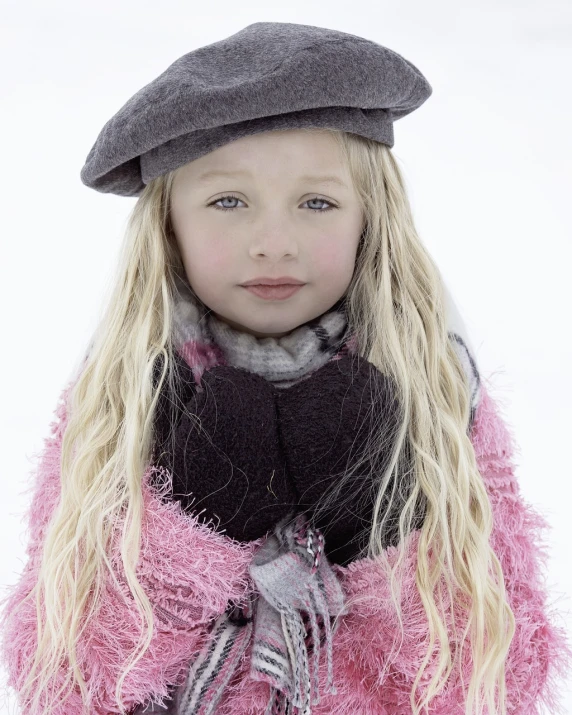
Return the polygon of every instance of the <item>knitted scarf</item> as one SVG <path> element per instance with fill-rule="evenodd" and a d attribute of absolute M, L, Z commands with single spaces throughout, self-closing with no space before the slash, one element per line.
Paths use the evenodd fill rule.
<path fill-rule="evenodd" d="M 264 715 L 311 715 L 311 705 L 319 703 L 318 669 L 321 647 L 325 641 L 329 692 L 334 693 L 332 665 L 332 620 L 345 612 L 342 588 L 325 555 L 323 534 L 308 521 L 305 515 L 291 513 L 276 526 L 257 551 L 249 569 L 256 591 L 246 604 L 229 603 L 227 609 L 214 622 L 203 648 L 190 664 L 185 683 L 174 690 L 168 709 L 155 705 L 137 708 L 136 714 L 168 713 L 172 715 L 212 715 L 244 652 L 252 641 L 250 677 L 270 684 L 270 695 Z M 218 318 L 195 297 L 187 283 L 178 280 L 173 317 L 173 344 L 189 365 L 198 384 L 203 371 L 215 365 L 231 365 L 262 375 L 277 387 L 286 388 L 308 377 L 328 361 L 338 359 L 346 352 L 355 350 L 355 342 L 349 331 L 343 298 L 324 314 L 279 338 L 259 338 L 233 328 Z M 449 334 L 471 384 L 471 421 L 480 397 L 480 378 L 464 332 L 464 325 L 448 292 Z M 310 656 L 314 665 L 311 673 Z"/>
<path fill-rule="evenodd" d="M 177 278 L 172 331 L 172 338 L 175 347 L 191 368 L 197 382 L 204 370 L 217 365 L 230 365 L 261 375 L 278 388 L 286 388 L 306 378 L 333 358 L 341 356 L 355 347 L 355 341 L 351 335 L 344 307 L 345 297 L 341 298 L 324 314 L 300 326 L 281 338 L 259 338 L 231 327 L 217 316 L 195 297 L 187 283 Z"/>
<path fill-rule="evenodd" d="M 287 517 L 281 521 L 255 554 L 249 570 L 257 592 L 245 606 L 230 605 L 215 622 L 211 632 L 211 639 L 191 664 L 185 685 L 176 691 L 173 703 L 175 713 L 182 715 L 210 715 L 216 713 L 216 707 L 243 653 L 253 638 L 249 677 L 270 683 L 270 694 L 265 715 L 298 713 L 306 715 L 311 713 L 310 705 L 319 703 L 318 672 L 321 647 L 325 639 L 328 671 L 328 691 L 335 694 L 336 690 L 333 683 L 332 630 L 330 619 L 345 612 L 343 591 L 324 554 L 324 538 L 320 531 L 311 527 L 303 513 L 292 518 Z M 310 673 L 309 655 L 312 655 L 313 667 Z"/>

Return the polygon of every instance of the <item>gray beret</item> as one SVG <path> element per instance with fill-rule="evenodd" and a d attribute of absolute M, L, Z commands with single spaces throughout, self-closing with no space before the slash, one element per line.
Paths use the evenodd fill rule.
<path fill-rule="evenodd" d="M 348 131 L 393 146 L 393 122 L 417 109 L 433 93 L 430 84 L 415 66 L 396 52 L 367 39 L 340 31 L 295 23 L 257 22 L 224 39 L 191 51 L 175 61 L 160 75 L 133 95 L 103 127 L 88 155 L 80 175 L 83 183 L 99 192 L 137 197 L 151 180 L 241 137 L 269 130 L 317 127 Z"/>

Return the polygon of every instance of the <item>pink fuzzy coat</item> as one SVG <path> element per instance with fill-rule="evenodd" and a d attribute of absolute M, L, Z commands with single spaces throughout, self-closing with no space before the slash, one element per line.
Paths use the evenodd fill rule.
<path fill-rule="evenodd" d="M 241 543 L 217 532 L 183 511 L 178 501 L 164 503 L 147 483 L 148 471 L 142 482 L 145 508 L 138 576 L 153 605 L 156 625 L 150 647 L 123 684 L 123 697 L 128 713 L 149 699 L 160 703 L 168 694 L 167 685 L 183 683 L 189 661 L 206 640 L 208 624 L 225 609 L 228 600 L 241 601 L 252 587 L 247 566 L 261 540 Z M 562 712 L 559 695 L 560 679 L 569 672 L 572 654 L 544 584 L 547 553 L 544 539 L 548 523 L 521 497 L 515 471 L 513 438 L 499 414 L 497 406 L 482 383 L 482 394 L 471 435 L 480 469 L 494 509 L 492 544 L 504 570 L 510 604 L 516 616 L 516 631 L 506 663 L 507 713 L 539 714 L 543 703 L 551 713 Z M 388 658 L 395 637 L 400 634 L 387 583 L 373 560 L 361 559 L 344 566 L 334 565 L 347 597 L 359 595 L 362 600 L 343 617 L 334 637 L 334 680 L 338 694 L 323 694 L 319 704 L 312 708 L 313 715 L 407 715 L 412 712 L 409 693 L 427 646 L 428 630 L 424 609 L 415 585 L 415 556 L 419 531 L 408 536 L 408 566 L 401 606 L 405 637 L 398 654 Z M 8 685 L 18 691 L 37 643 L 35 604 L 21 603 L 36 581 L 41 546 L 47 524 L 59 498 L 60 448 L 65 425 L 68 388 L 63 392 L 38 465 L 28 522 L 29 526 L 28 561 L 19 581 L 2 601 L 3 659 L 8 672 Z M 113 696 L 122 665 L 137 642 L 137 615 L 124 582 L 116 537 L 112 560 L 122 585 L 125 601 L 109 579 L 96 616 L 78 643 L 81 666 L 94 700 L 85 711 L 76 692 L 51 715 L 107 714 L 120 712 Z M 249 647 L 219 706 L 218 715 L 260 715 L 268 700 L 268 685 L 248 678 Z M 464 712 L 460 678 L 454 677 L 432 703 L 429 713 L 441 715 Z M 382 557 L 392 563 L 396 550 L 389 547 Z M 322 661 L 320 693 L 324 693 L 326 669 Z M 27 704 L 19 703 L 26 715 L 36 715 Z"/>

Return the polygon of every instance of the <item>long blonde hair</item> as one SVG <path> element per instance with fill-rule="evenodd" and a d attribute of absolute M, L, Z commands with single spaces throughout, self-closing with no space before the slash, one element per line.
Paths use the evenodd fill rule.
<path fill-rule="evenodd" d="M 466 699 L 466 712 L 506 713 L 504 663 L 514 631 L 514 617 L 506 599 L 502 567 L 488 541 L 492 530 L 492 511 L 468 432 L 470 401 L 468 381 L 447 332 L 443 285 L 438 268 L 417 236 L 402 176 L 389 146 L 353 134 L 321 129 L 329 132 L 339 143 L 362 202 L 366 221 L 347 298 L 348 319 L 357 337 L 360 354 L 395 382 L 402 417 L 385 473 L 370 475 L 374 507 L 365 556 L 376 557 L 386 548 L 388 527 L 398 528 L 400 547 L 415 524 L 417 509 L 422 503 L 425 511 L 417 553 L 416 582 L 428 619 L 429 646 L 410 693 L 412 712 L 417 715 L 443 687 L 459 660 L 457 649 L 453 655 L 440 598 L 434 597 L 438 584 L 445 584 L 450 605 L 467 614 L 462 643 L 469 637 L 473 666 Z M 28 699 L 35 688 L 31 709 L 35 712 L 63 658 L 69 665 L 66 683 L 46 706 L 62 702 L 74 687 L 79 687 L 87 707 L 88 690 L 76 659 L 76 644 L 94 610 L 99 593 L 111 567 L 108 551 L 113 525 L 121 512 L 126 515 L 120 548 L 126 577 L 143 625 L 137 647 L 118 680 L 115 696 L 122 710 L 121 684 L 151 643 L 154 611 L 134 572 L 139 556 L 143 506 L 141 477 L 151 458 L 154 412 L 163 384 L 174 390 L 177 378 L 170 332 L 176 276 L 185 275 L 168 214 L 174 171 L 146 185 L 130 216 L 112 294 L 70 398 L 68 423 L 63 438 L 61 460 L 61 498 L 45 534 L 38 581 L 30 597 L 37 600 L 38 646 L 21 694 Z M 415 695 L 434 649 L 439 653 L 437 668 L 420 702 Z M 402 550 L 390 575 L 392 598 L 399 616 Z M 387 450 L 387 435 L 373 429 L 367 449 L 374 455 Z M 328 499 L 338 499 L 348 470 Z M 152 378 L 158 359 L 162 365 L 158 382 Z M 405 493 L 399 480 L 408 480 Z"/>

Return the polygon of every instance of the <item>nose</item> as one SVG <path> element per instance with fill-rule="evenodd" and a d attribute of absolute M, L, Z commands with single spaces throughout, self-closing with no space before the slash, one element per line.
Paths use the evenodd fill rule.
<path fill-rule="evenodd" d="M 278 260 L 284 256 L 294 256 L 298 255 L 298 242 L 293 232 L 284 226 L 282 220 L 280 225 L 262 227 L 254 232 L 252 240 L 250 244 L 250 255 L 253 257 L 265 256 L 273 260 Z"/>

